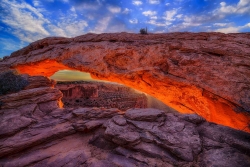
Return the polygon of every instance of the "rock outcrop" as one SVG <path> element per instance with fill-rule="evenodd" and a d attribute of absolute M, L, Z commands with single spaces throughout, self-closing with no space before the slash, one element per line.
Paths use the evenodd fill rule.
<path fill-rule="evenodd" d="M 249 131 L 250 91 L 249 87 L 250 83 L 250 33 L 229 34 L 215 33 L 184 33 L 152 34 L 146 35 L 123 33 L 117 33 L 115 34 L 88 34 L 72 38 L 52 37 L 37 41 L 22 49 L 11 54 L 11 56 L 6 58 L 0 63 L 1 69 L 12 68 L 18 69 L 20 73 L 27 73 L 31 75 L 39 75 L 50 76 L 60 69 L 73 69 L 88 72 L 95 78 L 121 83 L 147 93 L 159 99 L 171 107 L 183 113 L 196 113 L 209 121 L 221 124 L 242 130 Z"/>
<path fill-rule="evenodd" d="M 98 107 L 113 108 L 117 108 L 124 111 L 131 108 L 148 108 L 147 101 L 147 96 L 143 93 L 136 91 L 133 89 L 119 84 L 104 82 L 98 82 L 90 81 L 92 82 L 82 81 L 77 81 L 75 82 L 58 82 L 55 87 L 59 89 L 63 94 L 62 101 L 65 107 L 77 107 L 75 106 L 84 107 Z"/>
<path fill-rule="evenodd" d="M 157 166 L 171 167 L 176 166 L 180 167 L 195 166 L 199 166 L 206 167 L 211 166 L 236 167 L 245 167 L 250 165 L 250 134 L 222 126 L 209 123 L 197 115 L 193 114 L 185 114 L 185 115 L 169 113 L 166 114 L 162 111 L 155 109 L 133 109 L 123 112 L 117 109 L 84 108 L 70 109 L 55 109 L 37 117 L 36 112 L 32 112 L 25 110 L 21 113 L 17 110 L 1 110 L 1 121 L 0 125 L 1 129 L 0 140 L 0 166 L 7 167 L 22 167 L 24 166 L 37 167 L 81 166 L 86 167 L 126 167 L 141 166 L 146 167 Z"/>
<path fill-rule="evenodd" d="M 7 167 L 21 167 L 25 166 L 34 167 L 57 167 L 61 166 L 106 167 L 131 167 L 140 166 L 145 167 L 158 166 L 171 167 L 176 166 L 181 167 L 196 166 L 209 167 L 207 166 L 243 167 L 250 166 L 250 134 L 248 133 L 207 122 L 201 117 L 195 114 L 188 114 L 166 113 L 157 109 L 130 109 L 125 112 L 115 108 L 108 109 L 100 108 L 60 108 L 61 102 L 62 94 L 58 89 L 54 88 L 54 82 L 44 77 L 32 77 L 25 75 L 21 75 L 30 82 L 24 89 L 17 92 L 0 96 L 0 99 L 3 103 L 0 112 L 0 166 Z"/>

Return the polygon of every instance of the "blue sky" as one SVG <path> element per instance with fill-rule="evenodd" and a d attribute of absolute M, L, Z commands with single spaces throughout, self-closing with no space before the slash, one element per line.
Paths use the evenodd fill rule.
<path fill-rule="evenodd" d="M 147 27 L 149 32 L 155 33 L 183 31 L 196 32 L 204 31 L 207 32 L 214 31 L 227 33 L 234 32 L 250 32 L 250 0 L 0 0 L 0 57 L 6 56 L 30 43 L 48 36 L 58 36 L 73 37 L 90 32 L 94 33 L 113 32 L 131 32 L 138 33 L 141 28 Z"/>

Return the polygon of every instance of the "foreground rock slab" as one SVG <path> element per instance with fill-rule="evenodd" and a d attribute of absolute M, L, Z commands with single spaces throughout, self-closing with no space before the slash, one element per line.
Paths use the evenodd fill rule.
<path fill-rule="evenodd" d="M 88 34 L 72 38 L 51 37 L 37 41 L 22 49 L 13 53 L 0 62 L 0 69 L 5 70 L 11 68 L 15 68 L 21 73 L 27 73 L 31 75 L 35 75 L 52 76 L 57 70 L 71 69 L 88 72 L 95 78 L 112 81 L 124 84 L 147 93 L 161 100 L 166 104 L 182 113 L 196 113 L 204 118 L 208 121 L 229 126 L 233 128 L 250 132 L 249 126 L 250 92 L 249 86 L 250 80 L 250 33 L 244 33 L 224 34 L 211 32 L 212 33 L 181 33 L 153 34 L 145 35 L 125 33 L 103 34 Z"/>
<path fill-rule="evenodd" d="M 13 113 L 18 113 L 18 109 L 4 109 L 0 110 L 0 127 L 4 127 L 8 119 L 17 120 L 24 123 L 7 126 L 1 130 L 0 143 L 0 166 L 7 167 L 21 167 L 25 166 L 36 167 L 82 166 L 83 167 L 137 167 L 135 166 L 148 167 L 154 166 L 159 167 L 176 167 L 198 166 L 207 167 L 212 166 L 235 167 L 246 167 L 250 165 L 250 134 L 219 125 L 207 122 L 198 115 L 188 114 L 165 113 L 159 110 L 147 108 L 148 109 L 131 109 L 125 112 L 125 113 L 117 109 L 91 108 L 69 108 L 67 109 L 56 109 L 38 118 L 36 114 L 28 111 L 22 112 L 22 116 Z"/>

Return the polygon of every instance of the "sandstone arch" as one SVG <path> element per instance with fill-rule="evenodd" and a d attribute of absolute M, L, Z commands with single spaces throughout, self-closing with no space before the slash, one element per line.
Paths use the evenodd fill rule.
<path fill-rule="evenodd" d="M 10 57 L 5 58 L 0 64 L 4 68 L 15 68 L 21 73 L 27 73 L 31 75 L 38 75 L 51 76 L 57 71 L 63 69 L 73 69 L 90 73 L 93 78 L 107 80 L 125 84 L 154 96 L 170 106 L 183 113 L 191 113 L 195 112 L 210 121 L 242 130 L 249 131 L 250 97 L 250 33 L 234 34 L 210 33 L 182 33 L 154 34 L 146 35 L 123 33 L 116 33 L 114 34 L 89 34 L 72 38 L 53 37 L 47 38 L 37 41 L 22 49 L 13 53 Z"/>

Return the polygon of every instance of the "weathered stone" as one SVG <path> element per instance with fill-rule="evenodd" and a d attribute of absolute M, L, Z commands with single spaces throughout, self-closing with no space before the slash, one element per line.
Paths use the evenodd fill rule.
<path fill-rule="evenodd" d="M 203 137 L 202 140 L 203 149 L 204 148 L 208 150 L 211 149 L 217 149 L 225 147 L 229 147 L 230 146 L 225 143 L 222 143 L 209 139 L 205 137 Z"/>
<path fill-rule="evenodd" d="M 216 166 L 225 167 L 245 167 L 250 166 L 250 161 L 249 157 L 244 154 L 243 154 L 232 148 L 226 147 L 224 148 L 213 149 L 206 151 L 204 151 L 201 155 L 198 161 L 198 165 L 204 167 Z"/>
<path fill-rule="evenodd" d="M 133 149 L 134 149 L 146 155 L 147 156 L 151 157 L 155 157 L 160 158 L 167 162 L 171 162 L 173 163 L 177 162 L 177 159 L 171 155 L 171 154 L 164 149 L 159 147 L 159 146 L 149 143 L 140 142 L 140 143 L 133 147 Z"/>
<path fill-rule="evenodd" d="M 114 122 L 115 123 L 118 125 L 123 126 L 127 124 L 127 123 L 126 119 L 122 116 L 120 115 L 116 115 L 118 116 L 114 116 L 112 119 Z"/>
<path fill-rule="evenodd" d="M 31 89 L 41 87 L 52 87 L 54 86 L 56 82 L 54 80 L 50 80 L 49 78 L 42 76 L 26 76 L 27 79 L 29 83 L 30 84 L 26 86 L 25 89 Z"/>
<path fill-rule="evenodd" d="M 206 121 L 205 120 L 205 119 L 201 117 L 196 114 L 182 114 L 184 115 L 180 115 L 180 119 L 181 118 L 187 121 L 195 124 L 199 124 Z"/>
<path fill-rule="evenodd" d="M 131 109 L 127 110 L 124 116 L 128 119 L 139 121 L 157 121 L 158 118 L 163 117 L 165 116 L 163 111 L 155 109 L 149 108 L 145 109 Z"/>
<path fill-rule="evenodd" d="M 132 159 L 126 158 L 124 158 L 124 156 L 117 155 L 113 154 L 111 154 L 108 158 L 112 163 L 118 166 L 123 167 L 137 167 L 139 163 Z"/>
<path fill-rule="evenodd" d="M 15 135 L 10 137 L 6 140 L 0 139 L 0 153 L 1 151 L 0 157 L 14 153 L 18 152 L 31 147 L 55 138 L 59 138 L 65 136 L 75 133 L 75 131 L 71 124 L 64 121 L 64 122 L 57 120 L 53 123 L 49 122 L 42 122 L 38 124 L 35 127 L 34 125 L 27 129 Z"/>
<path fill-rule="evenodd" d="M 249 100 L 250 90 L 248 89 L 250 80 L 249 62 L 249 55 L 250 51 L 249 46 L 249 33 L 228 34 L 216 33 L 212 32 L 208 33 L 185 33 L 150 34 L 146 35 L 125 33 L 103 34 L 88 34 L 72 38 L 51 37 L 37 41 L 22 49 L 13 53 L 0 62 L 1 69 L 14 68 L 21 73 L 27 73 L 31 75 L 39 75 L 50 76 L 60 69 L 74 69 L 91 73 L 92 77 L 122 83 L 156 97 L 168 105 L 181 112 L 186 113 L 196 113 L 209 121 L 244 130 L 250 131 L 248 124 L 250 118 L 249 114 L 250 102 Z"/>
<path fill-rule="evenodd" d="M 110 120 L 108 124 L 107 128 L 105 132 L 105 136 L 114 142 L 114 143 L 122 145 L 130 144 L 134 145 L 132 144 L 138 143 L 140 138 L 139 133 L 130 130 L 128 125 L 126 126 L 119 126 L 112 121 L 114 120 Z"/>
<path fill-rule="evenodd" d="M 93 108 L 81 108 L 73 110 L 73 112 L 72 112 L 75 116 L 87 119 L 91 119 L 106 118 L 110 118 L 114 116 L 123 113 L 120 110 L 112 108 L 113 109 L 109 109 Z"/>
<path fill-rule="evenodd" d="M 14 134 L 21 130 L 26 128 L 28 126 L 34 122 L 32 119 L 24 117 L 20 115 L 10 115 L 10 117 L 2 117 L 0 116 L 1 121 L 0 124 L 0 138 L 9 136 L 10 135 Z"/>
<path fill-rule="evenodd" d="M 131 108 L 147 108 L 147 96 L 143 93 L 138 92 L 131 88 L 124 85 L 107 82 L 83 81 L 77 81 L 73 82 L 57 82 L 56 86 L 63 94 L 62 102 L 63 102 L 65 107 L 98 107 L 113 108 L 117 108 L 124 111 Z"/>
<path fill-rule="evenodd" d="M 49 87 L 38 87 L 40 88 L 35 88 L 26 90 L 22 90 L 16 93 L 9 94 L 2 96 L 0 96 L 0 101 L 2 101 L 3 102 L 2 109 L 11 108 L 16 108 L 23 105 L 30 104 L 47 102 L 51 101 L 58 100 L 62 97 L 62 93 L 57 89 L 56 89 Z"/>
<path fill-rule="evenodd" d="M 107 120 L 108 119 L 102 119 L 98 120 L 93 120 L 85 123 L 86 129 L 87 130 L 89 131 L 97 128 L 104 124 Z"/>
<path fill-rule="evenodd" d="M 241 131 L 237 131 L 227 127 L 209 123 L 205 122 L 207 123 L 205 123 L 198 127 L 198 129 L 200 136 L 202 136 L 217 142 L 226 144 L 238 150 L 240 150 L 244 152 L 246 152 L 246 154 L 250 155 L 250 133 L 243 132 Z"/>
<path fill-rule="evenodd" d="M 114 164 L 108 160 L 93 160 L 89 162 L 88 166 L 91 167 L 108 167 L 106 166 L 111 167 L 116 167 L 118 166 Z"/>
<path fill-rule="evenodd" d="M 59 106 L 58 101 L 50 101 L 48 102 L 39 103 L 38 105 L 39 107 L 39 110 L 47 114 L 48 113 L 58 108 L 59 108 Z"/>
<path fill-rule="evenodd" d="M 165 114 L 166 120 L 158 123 L 158 119 L 150 121 L 135 121 L 128 119 L 121 114 L 115 115 L 110 119 L 105 117 L 110 117 L 110 109 L 93 110 L 93 115 L 86 109 L 87 113 L 83 112 L 86 108 L 80 111 L 80 108 L 76 110 L 72 109 L 57 109 L 38 119 L 35 114 L 28 114 L 30 111 L 20 117 L 18 110 L 10 109 L 1 110 L 2 114 L 1 117 L 3 120 L 23 118 L 33 120 L 37 120 L 17 131 L 14 130 L 12 136 L 2 135 L 0 142 L 0 166 L 28 166 L 32 167 L 47 166 L 115 166 L 139 166 L 143 167 L 158 166 L 170 167 L 175 166 L 185 167 L 200 166 L 227 166 L 229 161 L 229 166 L 249 166 L 249 149 L 248 134 L 228 128 L 205 122 L 200 123 L 187 121 L 186 117 L 179 114 Z M 104 112 L 104 118 L 99 118 L 100 112 Z M 107 126 L 101 126 L 106 121 Z"/>

